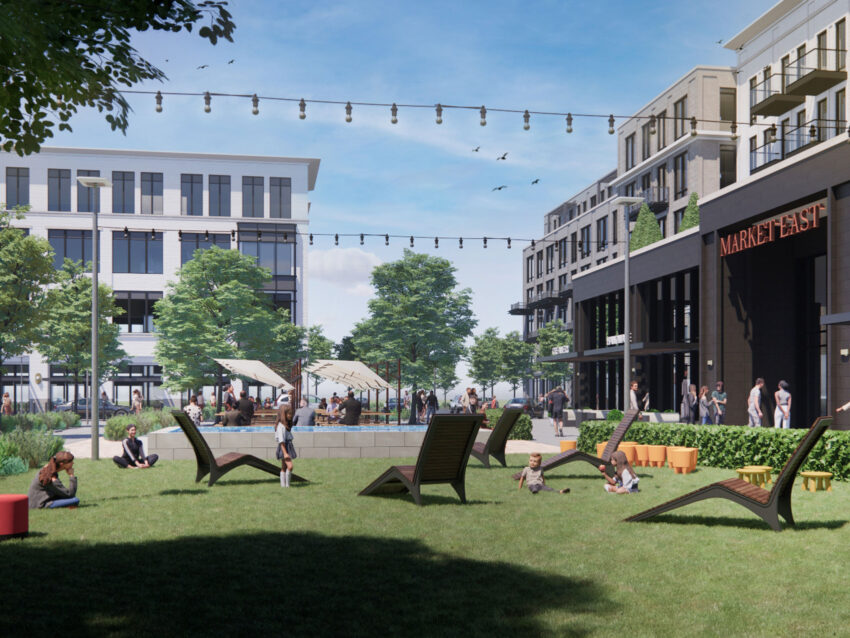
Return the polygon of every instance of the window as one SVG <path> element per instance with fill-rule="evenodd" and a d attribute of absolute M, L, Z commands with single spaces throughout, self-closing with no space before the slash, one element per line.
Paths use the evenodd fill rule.
<path fill-rule="evenodd" d="M 736 182 L 736 146 L 720 146 L 720 188 L 723 188 Z"/>
<path fill-rule="evenodd" d="M 828 49 L 827 32 L 823 31 L 817 35 L 817 46 L 818 50 L 817 55 L 817 69 L 828 69 L 828 64 L 827 60 L 828 52 L 827 47 Z"/>
<path fill-rule="evenodd" d="M 612 242 L 615 248 L 618 241 L 618 225 L 617 212 L 616 210 L 611 213 L 611 228 L 612 232 L 611 234 L 612 238 Z"/>
<path fill-rule="evenodd" d="M 16 206 L 24 206 L 29 205 L 29 168 L 6 167 L 6 206 L 11 209 Z"/>
<path fill-rule="evenodd" d="M 286 178 L 272 177 L 270 180 L 270 218 L 291 218 L 291 178 Z"/>
<path fill-rule="evenodd" d="M 181 174 L 181 214 L 193 216 L 203 216 L 203 177 L 199 174 Z"/>
<path fill-rule="evenodd" d="M 796 113 L 796 124 L 797 148 L 798 148 L 808 143 L 806 139 L 806 113 L 804 109 Z"/>
<path fill-rule="evenodd" d="M 130 172 L 112 171 L 112 213 L 119 213 L 134 214 L 134 173 Z"/>
<path fill-rule="evenodd" d="M 656 120 L 657 136 L 657 150 L 659 151 L 666 147 L 666 110 L 659 113 Z"/>
<path fill-rule="evenodd" d="M 674 229 L 674 233 L 678 233 L 681 226 L 685 210 L 685 208 L 681 208 L 673 213 Z"/>
<path fill-rule="evenodd" d="M 276 292 L 274 293 L 267 293 L 272 306 L 276 310 L 282 308 L 288 310 L 291 322 L 295 324 L 295 301 L 294 294 L 290 292 Z"/>
<path fill-rule="evenodd" d="M 645 193 L 650 190 L 651 186 L 651 174 L 652 173 L 648 172 L 641 176 L 641 190 Z"/>
<path fill-rule="evenodd" d="M 635 166 L 635 134 L 633 133 L 625 138 L 625 169 L 628 170 Z"/>
<path fill-rule="evenodd" d="M 196 250 L 201 249 L 207 249 L 215 245 L 223 249 L 230 249 L 230 238 L 229 234 L 223 233 L 188 233 L 184 232 L 180 238 L 181 246 L 181 266 L 192 259 Z"/>
<path fill-rule="evenodd" d="M 209 175 L 209 216 L 216 216 L 231 217 L 231 181 L 229 175 Z"/>
<path fill-rule="evenodd" d="M 529 255 L 526 259 L 526 281 L 529 282 L 533 280 L 534 276 L 534 257 Z"/>
<path fill-rule="evenodd" d="M 77 183 L 77 212 L 100 212 L 100 189 L 92 187 L 85 187 Z M 81 169 L 77 171 L 77 176 L 100 176 L 100 170 L 85 170 Z"/>
<path fill-rule="evenodd" d="M 755 120 L 756 116 L 752 113 L 752 109 L 757 103 L 761 101 L 757 91 L 758 81 L 756 76 L 750 78 L 749 82 L 750 100 L 750 107 L 751 111 L 750 116 L 750 125 L 755 124 Z"/>
<path fill-rule="evenodd" d="M 48 211 L 71 211 L 71 206 L 70 202 L 71 198 L 71 173 L 70 169 L 48 169 Z"/>
<path fill-rule="evenodd" d="M 163 173 L 157 173 L 141 172 L 141 214 L 152 215 L 163 215 Z"/>
<path fill-rule="evenodd" d="M 82 263 L 88 273 L 91 269 L 85 265 L 91 263 L 93 250 L 92 243 L 92 230 L 76 230 L 48 229 L 48 240 L 54 252 L 54 267 L 58 270 L 62 268 L 65 258 Z"/>
<path fill-rule="evenodd" d="M 590 255 L 591 251 L 590 242 L 591 244 L 591 228 L 589 224 L 580 229 L 581 237 L 581 242 L 580 247 L 581 253 L 581 257 L 586 257 Z"/>
<path fill-rule="evenodd" d="M 602 251 L 608 248 L 608 237 L 607 226 L 608 220 L 607 215 L 597 220 L 596 225 L 597 233 L 596 231 L 597 239 L 597 251 Z"/>
<path fill-rule="evenodd" d="M 841 89 L 835 93 L 835 134 L 838 135 L 842 134 L 846 128 L 846 89 Z"/>
<path fill-rule="evenodd" d="M 585 200 L 582 204 L 582 212 L 586 212 L 588 208 L 587 201 Z"/>
<path fill-rule="evenodd" d="M 843 19 L 835 24 L 835 35 L 836 63 L 836 70 L 843 70 L 846 66 L 846 20 Z"/>
<path fill-rule="evenodd" d="M 635 182 L 631 182 L 625 186 L 625 192 L 624 190 L 625 196 L 631 197 L 635 195 Z"/>
<path fill-rule="evenodd" d="M 822 141 L 826 139 L 828 135 L 828 123 L 827 119 L 828 115 L 828 106 L 827 99 L 825 98 L 817 102 L 817 141 Z"/>
<path fill-rule="evenodd" d="M 736 119 L 736 90 L 733 88 L 720 88 L 720 119 L 727 122 L 734 122 Z"/>
<path fill-rule="evenodd" d="M 641 156 L 642 160 L 648 159 L 651 153 L 651 146 L 650 123 L 642 125 L 641 133 L 642 131 L 641 142 Z"/>
<path fill-rule="evenodd" d="M 264 217 L 263 198 L 263 177 L 249 177 L 243 176 L 242 181 L 242 217 Z"/>
<path fill-rule="evenodd" d="M 294 243 L 283 240 L 282 236 L 275 236 L 274 232 L 264 232 L 261 237 L 257 234 L 252 237 L 252 233 L 240 230 L 239 250 L 244 255 L 256 257 L 257 265 L 268 269 L 273 276 L 294 276 Z"/>
<path fill-rule="evenodd" d="M 806 48 L 805 44 L 797 48 L 796 70 L 796 74 L 795 78 L 798 79 L 802 77 L 805 73 L 805 64 Z"/>
<path fill-rule="evenodd" d="M 546 260 L 546 274 L 551 273 L 554 269 L 554 245 L 550 245 L 545 248 Z"/>
<path fill-rule="evenodd" d="M 790 82 L 790 55 L 785 55 L 781 60 L 781 90 L 783 93 L 787 93 L 787 87 Z"/>
<path fill-rule="evenodd" d="M 567 238 L 563 238 L 558 241 L 558 245 L 559 267 L 564 267 L 568 263 L 567 242 Z"/>
<path fill-rule="evenodd" d="M 657 218 L 658 223 L 662 234 L 662 238 L 667 238 L 667 232 L 666 225 L 667 215 L 662 216 Z"/>
<path fill-rule="evenodd" d="M 674 103 L 674 139 L 678 139 L 685 134 L 687 113 L 687 96 Z"/>
<path fill-rule="evenodd" d="M 543 252 L 542 250 L 536 253 L 536 277 L 543 277 Z"/>
<path fill-rule="evenodd" d="M 752 172 L 758 166 L 757 159 L 757 150 L 758 144 L 756 135 L 749 138 L 750 165 L 750 171 Z"/>
<path fill-rule="evenodd" d="M 590 199 L 590 207 L 593 208 L 597 205 L 597 197 L 596 195 L 592 195 Z"/>
<path fill-rule="evenodd" d="M 125 234 L 121 231 L 113 231 L 112 235 L 113 247 L 113 273 L 124 273 L 163 274 L 163 235 L 160 231 L 151 233 L 133 231 Z"/>
<path fill-rule="evenodd" d="M 656 182 L 659 189 L 666 189 L 667 185 L 667 167 L 666 163 L 659 165 L 656 169 Z"/>
<path fill-rule="evenodd" d="M 571 260 L 573 263 L 577 261 L 578 257 L 577 253 L 578 249 L 577 233 L 574 231 L 571 235 Z"/>
<path fill-rule="evenodd" d="M 154 304 L 163 297 L 161 292 L 146 292 L 114 291 L 115 304 L 124 310 L 124 313 L 114 318 L 112 322 L 119 326 L 119 333 L 146 333 L 155 332 L 154 323 Z"/>
<path fill-rule="evenodd" d="M 683 153 L 674 157 L 674 197 L 679 198 L 685 196 L 687 193 L 687 153 Z"/>

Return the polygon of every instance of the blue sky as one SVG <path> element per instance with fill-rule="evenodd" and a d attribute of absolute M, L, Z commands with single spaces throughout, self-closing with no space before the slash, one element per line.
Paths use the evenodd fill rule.
<path fill-rule="evenodd" d="M 133 39 L 140 53 L 165 71 L 170 80 L 148 87 L 179 91 L 213 91 L 355 101 L 464 104 L 536 110 L 630 114 L 697 64 L 733 65 L 736 57 L 716 42 L 729 39 L 774 4 L 773 0 L 664 2 L 605 1 L 350 2 L 234 0 L 229 7 L 237 25 L 234 42 L 211 46 L 193 34 L 142 33 Z M 400 109 L 398 125 L 391 125 L 389 109 L 355 107 L 351 124 L 346 123 L 342 106 L 308 105 L 307 120 L 300 121 L 296 104 L 260 102 L 260 114 L 253 117 L 249 100 L 213 99 L 212 112 L 205 115 L 201 98 L 166 97 L 162 114 L 156 114 L 151 96 L 128 96 L 134 110 L 126 137 L 112 132 L 98 113 L 82 113 L 73 120 L 74 133 L 58 135 L 52 145 L 317 157 L 322 161 L 312 201 L 311 229 L 315 232 L 534 237 L 542 235 L 542 215 L 616 166 L 615 136 L 608 136 L 605 120 L 575 119 L 573 135 L 566 135 L 562 117 L 532 117 L 530 131 L 523 131 L 521 115 L 489 113 L 487 127 L 479 127 L 477 111 L 445 110 L 443 126 L 434 124 L 434 110 Z M 311 254 L 309 322 L 323 324 L 329 337 L 339 341 L 367 311 L 369 270 L 376 264 L 399 258 L 407 241 L 368 240 L 363 248 L 353 237 L 334 250 L 332 239 L 317 240 Z M 416 243 L 416 249 L 446 257 L 455 264 L 460 285 L 473 289 L 479 332 L 492 325 L 504 332 L 521 329 L 520 318 L 507 315 L 507 307 L 521 298 L 521 244 L 510 250 L 493 241 L 487 250 L 470 241 L 459 251 L 455 242 L 443 242 L 436 251 L 432 241 Z M 508 161 L 495 159 L 508 151 Z"/>

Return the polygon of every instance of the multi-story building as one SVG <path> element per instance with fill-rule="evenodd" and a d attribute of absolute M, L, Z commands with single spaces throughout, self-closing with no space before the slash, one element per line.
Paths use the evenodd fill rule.
<path fill-rule="evenodd" d="M 126 312 L 115 319 L 120 326 L 122 345 L 130 361 L 102 388 L 115 403 L 129 404 L 132 389 L 140 389 L 147 402 L 173 403 L 175 399 L 162 386 L 163 371 L 153 356 L 156 337 L 152 310 L 183 263 L 191 259 L 195 250 L 216 246 L 241 250 L 273 273 L 266 290 L 275 306 L 289 308 L 292 322 L 306 324 L 306 256 L 302 240 L 308 228 L 308 192 L 315 188 L 319 159 L 189 153 L 60 148 L 43 147 L 38 154 L 23 158 L 7 153 L 0 154 L 0 199 L 9 209 L 17 205 L 30 206 L 25 218 L 14 223 L 51 242 L 58 269 L 66 257 L 84 262 L 92 256 L 92 212 L 98 211 L 99 280 L 113 288 L 117 304 Z M 37 409 L 74 397 L 74 382 L 64 370 L 35 352 L 4 362 L 2 385 L 21 403 Z M 80 176 L 101 176 L 111 181 L 111 187 L 85 188 L 76 181 Z M 257 395 L 266 396 L 271 388 L 251 388 Z M 88 395 L 86 388 L 80 387 L 80 396 Z"/>

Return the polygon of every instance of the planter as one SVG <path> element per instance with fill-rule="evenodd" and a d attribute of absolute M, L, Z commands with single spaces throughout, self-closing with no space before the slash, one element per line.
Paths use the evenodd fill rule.
<path fill-rule="evenodd" d="M 666 461 L 667 455 L 667 446 L 661 445 L 647 445 L 649 465 L 653 467 L 662 467 Z"/>
<path fill-rule="evenodd" d="M 637 442 L 621 442 L 619 446 L 618 445 L 618 450 L 623 451 L 626 455 L 628 462 L 632 465 L 636 464 L 637 460 L 637 455 L 636 450 Z"/>
<path fill-rule="evenodd" d="M 668 447 L 668 458 L 670 467 L 677 473 L 690 473 L 695 469 L 697 461 L 698 448 L 680 447 Z"/>
<path fill-rule="evenodd" d="M 649 462 L 648 445 L 644 444 L 637 444 L 635 448 L 637 460 L 636 461 L 637 465 L 642 466 L 648 466 Z"/>
<path fill-rule="evenodd" d="M 570 441 L 560 441 L 560 451 L 563 452 L 570 450 L 573 450 L 577 448 L 577 441 L 574 440 Z"/>
<path fill-rule="evenodd" d="M 601 458 L 602 455 L 608 443 L 606 440 L 605 442 L 597 443 L 596 446 L 596 456 Z"/>

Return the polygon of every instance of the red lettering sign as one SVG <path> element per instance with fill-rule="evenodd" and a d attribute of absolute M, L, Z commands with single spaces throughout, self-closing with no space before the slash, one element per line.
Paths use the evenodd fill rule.
<path fill-rule="evenodd" d="M 780 239 L 818 228 L 820 216 L 826 211 L 825 203 L 821 201 L 802 208 L 791 211 L 774 218 L 759 222 L 745 229 L 730 233 L 720 239 L 720 256 L 724 257 L 733 254 Z"/>

